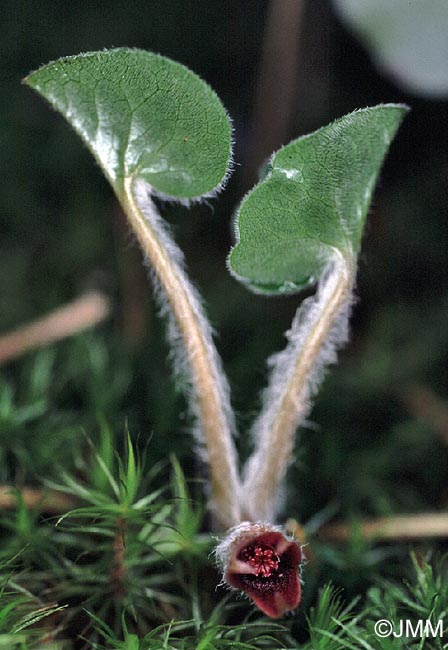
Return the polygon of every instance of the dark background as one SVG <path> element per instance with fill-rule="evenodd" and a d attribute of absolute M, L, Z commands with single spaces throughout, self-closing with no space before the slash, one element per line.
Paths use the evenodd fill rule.
<path fill-rule="evenodd" d="M 272 115 L 261 130 L 254 124 L 268 2 L 200 0 L 65 2 L 2 2 L 0 138 L 1 152 L 0 331 L 6 332 L 61 305 L 93 286 L 113 297 L 113 317 L 96 331 L 6 364 L 1 371 L 2 404 L 9 399 L 11 412 L 4 409 L 0 419 L 3 446 L 2 480 L 34 480 L 33 472 L 20 466 L 21 460 L 34 450 L 34 475 L 57 471 L 84 430 L 94 438 L 102 417 L 120 435 L 127 419 L 132 435 L 145 442 L 151 435 L 150 456 L 156 460 L 174 451 L 191 477 L 197 472 L 185 404 L 172 385 L 163 326 L 157 315 L 139 255 L 111 191 L 89 153 L 65 122 L 19 81 L 26 73 L 60 56 L 110 47 L 129 46 L 156 51 L 189 66 L 213 87 L 231 115 L 235 131 L 235 170 L 227 190 L 210 204 L 184 208 L 165 204 L 161 212 L 173 225 L 176 239 L 185 253 L 191 275 L 204 296 L 231 385 L 241 430 L 240 445 L 243 456 L 248 450 L 247 430 L 258 405 L 258 393 L 265 383 L 265 358 L 283 346 L 285 332 L 301 297 L 272 300 L 250 294 L 227 274 L 225 260 L 233 241 L 232 215 L 255 172 L 254 158 L 271 142 L 276 113 L 284 114 L 283 84 L 291 84 L 293 100 L 280 126 L 278 146 L 352 110 L 382 102 L 407 102 L 412 108 L 392 146 L 373 200 L 360 261 L 351 340 L 325 381 L 308 424 L 299 435 L 297 458 L 289 473 L 290 488 L 285 513 L 304 522 L 331 503 L 336 515 L 370 515 L 437 510 L 447 506 L 448 452 L 447 392 L 448 320 L 447 268 L 448 237 L 446 195 L 448 175 L 447 140 L 447 103 L 410 94 L 377 72 L 364 48 L 339 21 L 328 1 L 308 1 L 297 38 L 296 69 L 281 65 L 268 94 Z"/>

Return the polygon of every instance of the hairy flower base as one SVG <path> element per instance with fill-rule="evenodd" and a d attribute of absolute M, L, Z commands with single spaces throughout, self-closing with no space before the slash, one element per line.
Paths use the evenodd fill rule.
<path fill-rule="evenodd" d="M 229 537 L 220 544 L 216 551 L 224 566 L 224 578 L 231 587 L 244 591 L 265 614 L 273 618 L 280 618 L 286 611 L 297 608 L 301 598 L 301 589 L 298 571 L 302 556 L 300 548 L 296 542 L 288 540 L 277 528 L 263 524 L 244 523 L 230 531 Z"/>

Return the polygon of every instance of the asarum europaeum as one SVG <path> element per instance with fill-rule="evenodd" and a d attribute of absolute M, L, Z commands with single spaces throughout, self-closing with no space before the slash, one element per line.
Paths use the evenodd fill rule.
<path fill-rule="evenodd" d="M 279 490 L 293 452 L 295 432 L 310 412 L 311 401 L 327 365 L 335 361 L 337 349 L 347 340 L 349 316 L 362 232 L 376 178 L 395 133 L 408 108 L 400 104 L 384 104 L 355 111 L 307 136 L 295 140 L 272 155 L 269 172 L 239 206 L 235 223 L 236 244 L 229 257 L 229 268 L 236 278 L 255 292 L 276 295 L 295 292 L 317 283 L 317 292 L 300 305 L 288 334 L 287 349 L 271 358 L 269 384 L 263 395 L 262 408 L 252 427 L 254 448 L 240 477 L 233 435 L 236 429 L 229 388 L 214 343 L 211 328 L 195 290 L 184 272 L 182 255 L 163 224 L 153 197 L 188 202 L 212 195 L 222 188 L 228 173 L 232 129 L 221 102 L 199 78 L 183 66 L 153 53 L 123 48 L 60 59 L 31 74 L 25 80 L 66 117 L 94 153 L 116 193 L 153 272 L 163 312 L 172 313 L 170 328 L 172 350 L 176 356 L 175 369 L 191 384 L 187 396 L 198 425 L 194 427 L 207 458 L 211 488 L 211 506 L 217 525 L 226 528 L 247 517 L 258 523 L 243 522 L 231 530 L 217 550 L 227 585 L 246 593 L 265 614 L 276 619 L 299 605 L 301 594 L 299 570 L 303 552 L 297 542 L 285 537 L 279 528 L 261 522 L 276 518 Z M 101 103 L 91 100 L 101 80 Z"/>
<path fill-rule="evenodd" d="M 216 554 L 223 571 L 224 580 L 227 585 L 243 592 L 267 615 L 272 618 L 280 618 L 286 611 L 293 610 L 299 605 L 301 597 L 301 588 L 299 570 L 302 558 L 302 552 L 298 543 L 285 537 L 279 528 L 268 524 L 244 522 L 229 531 L 229 533 L 216 549 Z"/>

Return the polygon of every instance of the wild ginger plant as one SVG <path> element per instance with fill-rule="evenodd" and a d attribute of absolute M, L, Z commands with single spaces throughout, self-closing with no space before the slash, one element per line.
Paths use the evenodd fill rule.
<path fill-rule="evenodd" d="M 215 529 L 222 535 L 216 553 L 228 585 L 246 592 L 262 611 L 274 619 L 298 606 L 302 594 L 298 570 L 303 554 L 298 542 L 287 537 L 278 522 L 284 478 L 294 450 L 295 432 L 306 417 L 327 365 L 335 361 L 337 349 L 346 341 L 361 238 L 374 187 L 387 150 L 408 108 L 401 104 L 386 104 L 358 110 L 311 134 L 291 142 L 272 156 L 265 176 L 241 202 L 235 224 L 236 244 L 229 257 L 229 271 L 252 291 L 269 295 L 286 295 L 316 286 L 315 295 L 301 302 L 287 337 L 287 347 L 269 361 L 270 373 L 260 412 L 252 427 L 253 450 L 240 473 L 235 441 L 236 419 L 231 406 L 229 388 L 200 297 L 186 275 L 182 255 L 158 211 L 157 202 L 165 200 L 190 204 L 214 196 L 224 187 L 232 165 L 232 130 L 226 111 L 213 91 L 189 69 L 164 57 L 140 50 L 120 49 L 69 57 L 47 64 L 24 79 L 69 121 L 93 154 L 113 188 L 147 260 L 162 313 L 167 316 L 176 375 L 188 379 L 186 395 L 195 420 L 194 433 L 199 452 L 208 467 L 209 504 Z"/>

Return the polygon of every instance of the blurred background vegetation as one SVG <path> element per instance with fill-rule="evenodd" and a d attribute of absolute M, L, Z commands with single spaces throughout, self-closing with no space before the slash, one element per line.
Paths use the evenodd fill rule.
<path fill-rule="evenodd" d="M 173 386 L 163 323 L 158 318 L 141 258 L 111 191 L 86 149 L 67 124 L 19 82 L 28 72 L 60 56 L 110 47 L 131 46 L 159 52 L 190 67 L 214 88 L 234 120 L 235 169 L 227 189 L 219 198 L 191 209 L 167 204 L 161 208 L 185 254 L 192 277 L 203 294 L 230 381 L 241 432 L 239 443 L 243 455 L 250 449 L 247 434 L 266 376 L 265 358 L 280 348 L 301 296 L 271 300 L 250 294 L 228 275 L 225 261 L 233 240 L 232 213 L 256 177 L 256 170 L 273 149 L 352 110 L 382 102 L 405 102 L 412 107 L 392 147 L 375 194 L 360 261 L 351 340 L 323 385 L 307 426 L 299 432 L 296 461 L 289 471 L 285 515 L 305 523 L 330 505 L 330 515 L 343 518 L 444 510 L 448 504 L 448 233 L 446 200 L 448 180 L 448 86 L 431 91 L 378 64 L 370 43 L 340 9 L 344 2 L 284 0 L 153 0 L 66 2 L 4 0 L 2 7 L 0 134 L 1 148 L 0 332 L 4 333 L 73 299 L 91 287 L 104 291 L 114 301 L 111 319 L 91 332 L 12 361 L 0 368 L 0 481 L 30 486 L 72 464 L 77 451 L 86 445 L 83 431 L 95 440 L 104 421 L 120 440 L 126 421 L 132 436 L 143 448 L 148 440 L 151 464 L 175 452 L 188 478 L 203 474 L 194 456 L 185 403 Z M 332 567 L 324 573 L 352 592 L 369 574 L 371 556 L 364 555 L 366 574 L 347 555 L 340 557 L 334 552 Z M 408 46 L 424 48 L 422 23 L 414 25 L 417 38 L 407 28 Z M 448 21 L 438 21 L 447 34 Z"/>

